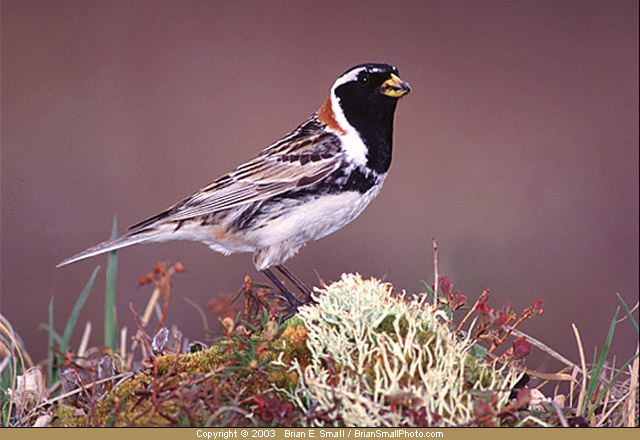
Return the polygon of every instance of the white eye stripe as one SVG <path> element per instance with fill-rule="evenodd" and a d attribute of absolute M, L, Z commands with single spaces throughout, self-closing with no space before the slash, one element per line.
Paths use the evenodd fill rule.
<path fill-rule="evenodd" d="M 367 70 L 366 66 L 360 68 L 351 70 L 343 75 L 337 79 L 332 88 L 332 92 L 338 87 L 348 82 L 355 81 L 360 73 Z M 381 70 L 376 70 L 379 71 Z"/>

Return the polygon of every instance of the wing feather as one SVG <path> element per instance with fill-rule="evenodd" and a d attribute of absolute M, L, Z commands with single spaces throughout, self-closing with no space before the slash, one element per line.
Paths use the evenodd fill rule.
<path fill-rule="evenodd" d="M 134 231 L 149 228 L 160 224 L 186 220 L 233 208 L 243 204 L 258 202 L 296 188 L 308 186 L 327 176 L 337 169 L 343 159 L 343 152 L 339 138 L 333 134 L 320 130 L 316 119 L 312 117 L 282 140 L 268 147 L 252 160 L 239 166 L 233 171 L 221 177 L 205 188 L 160 214 L 133 226 Z"/>

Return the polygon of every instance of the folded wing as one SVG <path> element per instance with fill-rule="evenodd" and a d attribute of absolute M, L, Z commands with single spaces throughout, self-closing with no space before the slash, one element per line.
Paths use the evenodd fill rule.
<path fill-rule="evenodd" d="M 132 227 L 132 231 L 147 229 L 162 224 L 187 220 L 233 208 L 243 204 L 257 202 L 297 188 L 301 188 L 311 185 L 329 175 L 337 169 L 343 158 L 340 141 L 335 135 L 325 132 L 310 133 L 306 130 L 298 129 L 289 136 L 264 150 L 259 156 L 221 177 L 205 188 L 167 210 Z"/>

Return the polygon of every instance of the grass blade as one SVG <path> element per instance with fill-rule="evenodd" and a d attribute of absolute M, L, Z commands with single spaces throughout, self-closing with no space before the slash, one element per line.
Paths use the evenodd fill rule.
<path fill-rule="evenodd" d="M 62 338 L 56 331 L 52 329 L 52 335 L 54 343 L 53 343 L 52 347 L 58 346 L 59 347 L 60 346 L 62 342 Z M 44 324 L 42 324 L 42 329 L 48 332 L 46 333 L 48 334 L 50 327 L 48 323 Z"/>
<path fill-rule="evenodd" d="M 432 301 L 433 303 L 433 290 L 426 281 L 422 280 L 421 279 L 421 283 L 425 289 L 427 294 L 427 302 L 431 303 Z"/>
<path fill-rule="evenodd" d="M 631 358 L 620 367 L 616 373 L 599 394 L 591 409 L 586 417 L 588 420 L 592 416 L 593 412 L 597 409 L 601 399 L 605 396 L 609 389 L 614 383 L 620 374 L 623 373 L 627 366 L 631 364 L 640 354 L 636 352 Z"/>
<path fill-rule="evenodd" d="M 617 297 L 624 307 L 628 317 L 630 319 L 636 330 L 636 332 L 640 333 L 639 325 L 638 324 L 634 318 L 628 306 L 619 293 L 616 293 Z"/>
<path fill-rule="evenodd" d="M 583 405 L 582 412 L 585 415 L 588 402 L 589 402 L 594 391 L 600 375 L 602 368 L 604 364 L 610 347 L 614 332 L 617 318 L 621 307 L 618 306 L 613 319 L 610 326 L 609 332 L 606 339 L 597 364 L 593 372 L 589 381 L 589 385 L 587 393 L 587 397 Z"/>
<path fill-rule="evenodd" d="M 97 266 L 94 270 L 89 280 L 75 303 L 72 313 L 67 322 L 63 335 L 62 342 L 60 346 L 60 351 L 62 355 L 67 353 L 71 336 L 79 314 L 90 292 L 96 276 L 101 266 Z"/>
<path fill-rule="evenodd" d="M 49 304 L 48 313 L 49 322 L 48 323 L 48 348 L 47 352 L 48 366 L 48 375 L 50 384 L 57 382 L 58 378 L 58 372 L 56 368 L 54 371 L 54 315 L 53 311 L 54 303 L 54 298 L 52 297 Z"/>
<path fill-rule="evenodd" d="M 104 323 L 104 346 L 116 351 L 118 342 L 117 341 L 118 336 L 117 325 L 117 318 L 115 302 L 116 291 L 117 257 L 117 251 L 110 251 L 108 258 L 108 263 L 106 277 L 105 310 Z M 113 225 L 112 228 L 111 239 L 117 238 L 117 219 L 114 215 Z"/>

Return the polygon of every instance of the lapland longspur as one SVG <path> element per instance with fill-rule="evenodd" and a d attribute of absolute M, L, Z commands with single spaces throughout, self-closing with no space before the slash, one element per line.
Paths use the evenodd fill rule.
<path fill-rule="evenodd" d="M 236 252 L 252 252 L 255 267 L 270 279 L 295 308 L 302 303 L 280 281 L 269 268 L 275 267 L 308 295 L 308 290 L 283 264 L 307 242 L 321 238 L 341 228 L 356 218 L 380 191 L 391 163 L 394 114 L 398 99 L 410 92 L 410 86 L 400 79 L 396 68 L 388 64 L 360 64 L 348 70 L 335 81 L 326 100 L 319 110 L 291 132 L 262 151 L 254 158 L 168 209 L 129 228 L 128 232 L 120 238 L 103 242 L 61 262 L 59 266 L 135 244 L 176 240 L 190 240 L 204 243 L 214 250 L 227 255 Z"/>

